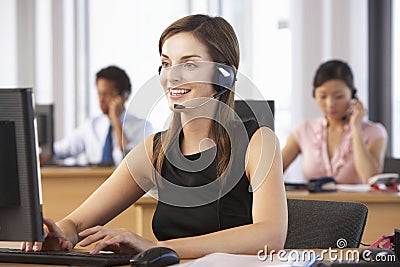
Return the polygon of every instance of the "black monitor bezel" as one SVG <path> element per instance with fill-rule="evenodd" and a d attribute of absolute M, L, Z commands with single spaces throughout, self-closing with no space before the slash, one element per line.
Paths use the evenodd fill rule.
<path fill-rule="evenodd" d="M 15 125 L 16 146 L 20 200 L 20 204 L 16 205 L 0 206 L 0 241 L 44 241 L 42 214 L 41 182 L 38 157 L 37 150 L 38 152 L 37 132 L 35 118 L 33 95 L 33 88 L 14 88 L 12 89 L 0 89 L 0 120 L 5 121 L 13 121 Z"/>

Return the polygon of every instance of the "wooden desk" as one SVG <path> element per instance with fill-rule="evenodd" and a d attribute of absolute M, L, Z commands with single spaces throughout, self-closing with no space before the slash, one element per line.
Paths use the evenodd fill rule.
<path fill-rule="evenodd" d="M 41 169 L 43 208 L 43 212 L 44 216 L 51 218 L 56 221 L 64 217 L 76 208 L 110 176 L 114 169 L 112 168 L 75 168 L 71 167 L 63 168 L 48 167 Z M 146 197 L 141 199 L 107 224 L 107 226 L 118 228 L 127 228 L 142 236 L 151 240 L 156 240 L 152 232 L 151 223 L 152 218 L 156 205 L 156 200 Z"/>
<path fill-rule="evenodd" d="M 44 211 L 44 215 L 56 220 L 60 219 L 69 213 L 83 201 L 100 185 L 109 177 L 113 170 L 109 168 L 42 168 L 43 207 Z M 368 244 L 374 241 L 384 234 L 392 233 L 395 228 L 400 228 L 400 193 L 350 193 L 346 192 L 326 193 L 317 194 L 306 191 L 287 191 L 287 198 L 361 202 L 367 205 L 369 211 L 367 223 L 362 242 Z M 147 197 L 143 197 L 136 203 L 109 223 L 108 225 L 112 227 L 121 227 L 128 228 L 148 239 L 155 240 L 151 226 L 151 221 L 156 205 L 156 200 Z"/>

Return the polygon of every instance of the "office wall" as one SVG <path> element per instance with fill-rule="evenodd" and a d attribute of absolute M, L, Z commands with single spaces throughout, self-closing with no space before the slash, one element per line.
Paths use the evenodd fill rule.
<path fill-rule="evenodd" d="M 32 87 L 34 82 L 34 63 L 33 58 L 34 54 L 33 37 L 33 2 L 29 0 L 3 0 L 0 5 L 0 35 L 2 40 L 0 48 L 0 57 L 1 61 L 0 68 L 0 87 Z"/>
<path fill-rule="evenodd" d="M 359 0 L 302 0 L 298 1 L 291 1 L 290 28 L 292 35 L 292 92 L 290 96 L 290 105 L 289 128 L 280 140 L 283 148 L 287 137 L 296 125 L 307 119 L 318 117 L 322 114 L 312 96 L 312 85 L 313 77 L 318 66 L 324 61 L 334 58 L 342 59 L 348 62 L 353 70 L 359 98 L 366 104 L 368 100 L 368 53 L 367 30 L 367 1 Z M 301 170 L 301 155 L 291 165 L 285 173 L 285 180 L 295 182 L 304 179 Z"/>
<path fill-rule="evenodd" d="M 1 4 L 0 13 L 0 35 L 2 40 L 0 48 L 0 57 L 1 61 L 0 68 L 0 87 L 9 87 L 17 85 L 17 29 L 17 22 L 16 18 L 17 8 L 15 0 L 3 0 Z"/>
<path fill-rule="evenodd" d="M 321 113 L 311 96 L 313 76 L 319 64 L 328 59 L 337 58 L 345 60 L 349 63 L 353 70 L 355 78 L 355 85 L 358 90 L 358 95 L 365 105 L 368 103 L 368 53 L 367 24 L 367 1 L 351 0 L 327 0 L 325 1 L 315 0 L 292 1 L 291 22 L 292 35 L 293 85 L 292 103 L 296 110 L 292 110 L 294 124 L 306 119 L 312 118 L 320 115 Z"/>

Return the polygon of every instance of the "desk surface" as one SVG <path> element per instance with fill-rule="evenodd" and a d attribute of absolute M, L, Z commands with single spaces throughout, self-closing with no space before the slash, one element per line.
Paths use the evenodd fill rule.
<path fill-rule="evenodd" d="M 90 177 L 101 178 L 105 178 L 111 175 L 115 168 L 109 167 L 41 167 L 41 174 L 42 178 L 61 178 L 65 177 L 70 178 L 85 178 Z"/>

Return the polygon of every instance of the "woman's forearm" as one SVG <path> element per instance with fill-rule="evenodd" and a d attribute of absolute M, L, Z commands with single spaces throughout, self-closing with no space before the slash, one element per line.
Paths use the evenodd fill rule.
<path fill-rule="evenodd" d="M 380 171 L 380 166 L 378 161 L 368 150 L 362 138 L 361 129 L 358 127 L 354 127 L 352 130 L 353 137 L 352 142 L 353 140 L 353 146 L 354 162 L 357 172 L 363 181 L 367 183 L 367 179 L 374 175 L 378 174 L 381 170 Z"/>
<path fill-rule="evenodd" d="M 255 223 L 257 224 L 246 225 L 228 229 L 204 235 L 170 240 L 158 242 L 158 246 L 166 246 L 172 248 L 179 254 L 181 258 L 196 258 L 217 252 L 223 253 L 246 254 L 256 255 L 259 250 L 264 249 L 266 245 L 269 250 L 276 250 L 283 249 L 286 235 L 286 229 L 274 229 L 266 223 Z M 275 228 L 279 228 L 282 226 L 278 226 Z"/>

